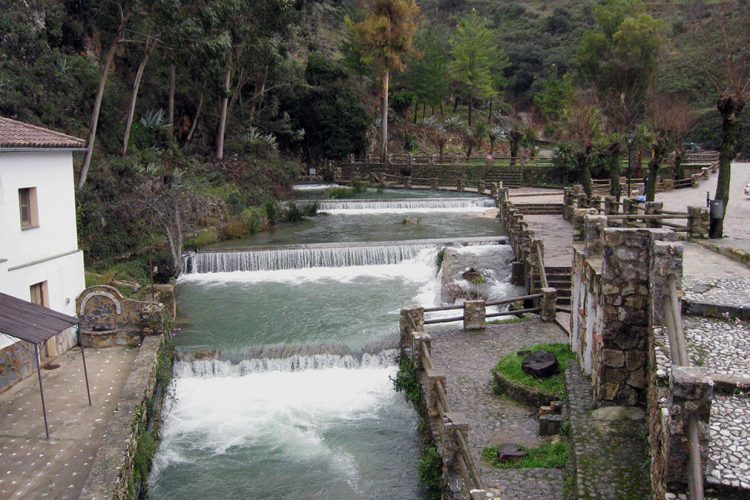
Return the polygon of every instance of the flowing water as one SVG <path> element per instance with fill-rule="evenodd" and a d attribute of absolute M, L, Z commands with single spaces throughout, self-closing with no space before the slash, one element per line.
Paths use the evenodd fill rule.
<path fill-rule="evenodd" d="M 180 277 L 178 289 L 181 330 L 176 338 L 179 359 L 175 366 L 174 401 L 165 411 L 161 445 L 155 458 L 149 493 L 152 498 L 422 498 L 424 494 L 418 484 L 417 464 L 421 451 L 417 414 L 401 394 L 394 392 L 391 378 L 396 374 L 399 309 L 407 304 L 437 305 L 441 290 L 436 261 L 439 246 L 432 242 L 411 242 L 407 244 L 345 245 L 199 253 L 191 263 L 193 272 Z M 504 293 L 508 274 L 500 271 L 492 288 L 495 294 Z M 389 214 L 370 214 L 372 226 L 361 228 L 361 235 L 383 223 L 375 219 Z M 471 252 L 497 251 L 496 245 L 471 247 Z M 442 237 L 444 233 L 424 231 L 427 238 Z M 344 213 L 338 217 L 344 220 L 358 216 Z M 494 236 L 500 234 L 498 223 L 494 219 Z M 313 224 L 330 219 L 318 216 Z"/>

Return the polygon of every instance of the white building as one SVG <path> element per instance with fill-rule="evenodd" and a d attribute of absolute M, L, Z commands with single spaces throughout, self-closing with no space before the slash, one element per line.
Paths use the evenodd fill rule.
<path fill-rule="evenodd" d="M 75 299 L 85 288 L 83 254 L 78 245 L 73 164 L 73 152 L 85 149 L 85 141 L 57 132 L 0 117 L 0 292 L 43 305 L 66 314 L 75 315 Z M 42 360 L 55 357 L 75 344 L 74 332 L 67 332 L 60 335 L 44 349 Z M 6 372 L 13 353 L 18 351 L 15 340 L 0 333 L 0 365 L 5 364 Z M 16 382 L 0 375 L 0 390 Z"/>

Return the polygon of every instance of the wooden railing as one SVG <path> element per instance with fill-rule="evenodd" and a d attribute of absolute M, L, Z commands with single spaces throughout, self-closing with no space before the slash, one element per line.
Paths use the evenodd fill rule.
<path fill-rule="evenodd" d="M 673 365 L 682 366 L 690 366 L 687 349 L 687 345 L 682 326 L 681 311 L 674 275 L 669 275 L 667 279 L 667 293 L 664 294 L 663 307 L 667 336 L 669 340 L 670 350 Z M 701 460 L 698 421 L 696 416 L 692 413 L 688 419 L 689 462 L 688 477 L 689 499 L 700 500 L 704 499 L 703 482 L 703 472 Z"/>
<path fill-rule="evenodd" d="M 471 315 L 473 309 L 484 308 L 484 318 L 491 318 L 529 313 L 539 313 L 543 306 L 487 313 L 487 307 L 505 305 L 530 300 L 543 299 L 543 293 L 540 293 L 527 295 L 500 299 L 488 301 L 479 300 L 473 301 L 468 301 L 469 308 L 465 302 L 458 305 L 424 308 L 424 313 L 427 314 L 437 312 L 442 312 L 456 310 L 462 310 L 464 315 L 451 317 L 426 319 L 425 317 L 424 325 L 462 321 L 467 324 L 467 316 Z"/>
<path fill-rule="evenodd" d="M 456 452 L 454 458 L 462 476 L 469 484 L 468 490 L 483 490 L 483 483 L 467 441 L 469 427 L 462 415 L 453 410 L 447 398 L 445 376 L 437 372 L 430 350 L 430 337 L 421 328 L 410 314 L 402 310 L 402 317 L 406 316 L 409 330 L 408 335 L 414 339 L 411 345 L 411 353 L 416 362 L 416 367 L 425 371 L 427 387 L 427 410 L 436 412 L 436 422 L 439 428 L 444 452 L 443 460 L 447 462 L 446 450 L 448 446 L 447 439 L 452 439 L 455 444 Z"/>
<path fill-rule="evenodd" d="M 492 156 L 488 158 L 487 153 L 471 155 L 449 153 L 441 155 L 436 154 L 390 154 L 383 158 L 380 154 L 350 155 L 347 160 L 348 165 L 436 165 L 481 164 L 500 167 L 513 165 L 517 167 L 530 166 L 553 166 L 553 160 L 544 158 L 513 157 L 507 156 Z"/>
<path fill-rule="evenodd" d="M 383 187 L 391 187 L 396 186 L 408 189 L 419 187 L 423 188 L 428 187 L 434 190 L 442 189 L 462 192 L 469 188 L 480 194 L 488 194 L 493 197 L 497 196 L 500 189 L 502 189 L 502 181 L 498 182 L 493 182 L 482 180 L 474 181 L 470 181 L 462 179 L 431 177 L 419 177 L 407 176 L 385 173 L 374 174 L 368 176 L 367 180 Z"/>

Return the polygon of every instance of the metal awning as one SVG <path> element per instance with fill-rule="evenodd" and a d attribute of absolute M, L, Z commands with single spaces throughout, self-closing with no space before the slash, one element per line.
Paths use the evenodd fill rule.
<path fill-rule="evenodd" d="M 38 374 L 43 413 L 47 438 L 49 438 L 49 433 L 39 359 L 39 346 L 44 344 L 51 338 L 67 329 L 79 325 L 79 320 L 75 317 L 64 314 L 50 309 L 0 292 L 0 333 L 25 341 L 34 345 L 34 358 Z M 81 349 L 89 406 L 91 402 L 84 350 L 79 331 L 79 344 Z"/>

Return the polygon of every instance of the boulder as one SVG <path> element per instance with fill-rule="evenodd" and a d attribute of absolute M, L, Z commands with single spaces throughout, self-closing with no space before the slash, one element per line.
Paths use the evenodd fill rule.
<path fill-rule="evenodd" d="M 465 280 L 471 282 L 481 282 L 484 280 L 481 273 L 473 267 L 467 267 L 463 272 L 461 276 Z"/>
<path fill-rule="evenodd" d="M 528 374 L 540 378 L 547 378 L 558 373 L 559 373 L 559 364 L 554 354 L 547 351 L 537 351 L 526 356 L 522 363 L 522 370 Z"/>

